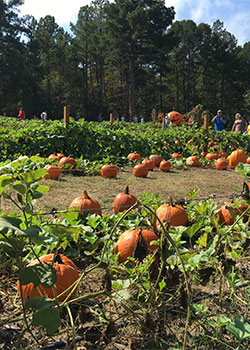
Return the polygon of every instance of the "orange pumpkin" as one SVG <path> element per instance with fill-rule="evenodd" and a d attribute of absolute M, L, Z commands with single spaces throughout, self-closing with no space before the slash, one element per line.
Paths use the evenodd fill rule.
<path fill-rule="evenodd" d="M 72 285 L 79 277 L 78 271 L 76 265 L 67 257 L 61 254 L 57 254 L 53 266 L 56 271 L 56 277 L 55 291 L 57 296 L 59 295 Z M 48 288 L 41 285 L 35 288 L 33 282 L 26 285 L 22 285 L 22 291 L 24 302 L 27 298 L 44 296 L 50 298 L 54 298 L 54 296 L 52 288 Z M 29 267 L 43 263 L 52 264 L 54 256 L 54 254 L 49 254 L 43 256 L 38 259 L 34 260 L 26 266 Z M 60 302 L 66 298 L 70 291 L 58 298 Z M 17 282 L 17 287 L 19 295 L 21 295 L 20 282 Z M 75 294 L 76 290 L 72 293 Z"/>
<path fill-rule="evenodd" d="M 232 225 L 235 221 L 236 216 L 240 215 L 244 210 L 245 212 L 246 207 L 240 203 L 233 203 L 236 204 L 240 207 L 236 208 L 234 208 L 233 209 L 232 204 L 226 205 L 222 205 L 219 211 L 219 224 L 224 225 Z"/>
<path fill-rule="evenodd" d="M 174 125 L 179 125 L 183 122 L 183 118 L 182 114 L 178 113 L 180 112 L 174 111 L 172 111 L 168 113 L 168 115 L 169 123 L 176 124 Z"/>
<path fill-rule="evenodd" d="M 155 168 L 155 164 L 154 161 L 147 158 L 143 160 L 142 163 L 144 165 L 149 169 L 147 170 L 153 170 Z"/>
<path fill-rule="evenodd" d="M 97 214 L 101 216 L 102 214 L 101 206 L 100 205 L 97 200 L 93 199 L 95 198 L 90 198 L 87 192 L 85 191 L 84 190 L 82 198 L 81 196 L 74 199 L 71 203 L 69 207 L 70 208 L 78 207 L 80 208 L 79 213 L 80 214 L 84 212 L 84 211 L 88 211 L 92 214 L 96 213 Z"/>
<path fill-rule="evenodd" d="M 49 159 L 54 159 L 59 160 L 64 157 L 64 155 L 60 153 L 55 153 L 51 154 L 48 158 Z"/>
<path fill-rule="evenodd" d="M 126 210 L 135 204 L 137 200 L 135 196 L 129 193 L 129 188 L 130 187 L 126 186 L 125 191 L 121 193 L 118 194 L 115 198 L 113 202 L 113 210 L 116 215 L 118 212 L 122 212 Z"/>
<path fill-rule="evenodd" d="M 250 157 L 249 157 L 246 159 L 246 163 L 249 164 L 250 164 Z"/>
<path fill-rule="evenodd" d="M 47 172 L 47 174 L 45 174 L 44 178 L 47 179 L 58 179 L 60 177 L 62 170 L 63 169 L 61 169 L 57 166 L 50 165 L 46 165 L 45 168 Z"/>
<path fill-rule="evenodd" d="M 147 177 L 149 169 L 148 171 L 148 169 L 146 165 L 142 164 L 140 164 L 136 165 L 133 169 L 133 172 L 134 176 L 139 177 Z"/>
<path fill-rule="evenodd" d="M 171 156 L 172 160 L 173 159 L 179 158 L 178 159 L 183 157 L 180 153 L 174 152 Z"/>
<path fill-rule="evenodd" d="M 219 158 L 227 158 L 228 157 L 228 153 L 223 151 L 222 151 L 218 153 Z"/>
<path fill-rule="evenodd" d="M 136 152 L 134 152 L 130 153 L 127 157 L 127 159 L 132 160 L 136 160 L 140 161 L 141 159 L 141 155 L 140 154 Z"/>
<path fill-rule="evenodd" d="M 159 167 L 161 160 L 162 162 L 162 157 L 159 155 L 153 154 L 149 156 L 149 159 L 153 161 L 156 167 Z"/>
<path fill-rule="evenodd" d="M 117 170 L 116 166 L 112 165 L 107 165 L 109 164 L 105 165 L 101 168 L 101 176 L 105 178 L 115 178 L 117 175 Z"/>
<path fill-rule="evenodd" d="M 169 221 L 170 225 L 173 226 L 187 226 L 188 224 L 188 216 L 186 211 L 182 206 L 173 204 L 174 203 L 167 203 L 169 204 L 164 204 L 159 207 L 156 211 L 156 214 L 161 222 L 164 223 L 164 221 Z M 156 226 L 157 228 L 160 224 L 159 221 L 157 219 Z"/>
<path fill-rule="evenodd" d="M 71 157 L 62 157 L 59 161 L 58 163 L 58 167 L 64 168 L 62 167 L 68 164 L 74 166 L 72 167 L 76 167 L 77 163 L 75 159 Z"/>
<path fill-rule="evenodd" d="M 200 155 L 202 156 L 200 157 L 205 157 L 206 156 L 208 152 L 204 151 L 202 151 Z"/>
<path fill-rule="evenodd" d="M 236 166 L 240 163 L 246 163 L 246 159 L 247 159 L 246 153 L 242 150 L 236 150 L 232 152 L 228 158 L 229 158 L 229 164 L 230 168 L 235 169 Z"/>
<path fill-rule="evenodd" d="M 198 166 L 199 164 L 199 158 L 196 156 L 191 156 L 187 158 L 186 161 L 186 165 L 193 167 Z"/>
<path fill-rule="evenodd" d="M 219 157 L 219 155 L 215 153 L 207 153 L 205 157 L 206 159 L 211 160 L 217 160 Z"/>
<path fill-rule="evenodd" d="M 227 162 L 225 158 L 218 158 L 216 161 L 216 169 L 221 170 L 226 170 L 227 168 Z"/>
<path fill-rule="evenodd" d="M 141 235 L 143 239 L 146 244 L 146 255 L 157 248 L 157 246 L 155 245 L 150 245 L 150 241 L 158 240 L 158 238 L 154 232 L 150 230 L 142 230 L 138 229 L 132 230 L 134 229 L 129 229 L 122 233 L 122 234 L 119 238 L 115 246 L 114 251 L 115 254 L 120 253 L 118 259 L 120 263 L 127 261 L 128 257 L 134 257 L 134 253 Z"/>
<path fill-rule="evenodd" d="M 159 166 L 160 170 L 164 172 L 166 172 L 170 171 L 170 170 L 172 166 L 170 162 L 165 160 L 162 160 Z"/>

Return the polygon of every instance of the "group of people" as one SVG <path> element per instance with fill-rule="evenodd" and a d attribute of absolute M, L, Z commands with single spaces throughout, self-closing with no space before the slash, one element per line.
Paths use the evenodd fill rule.
<path fill-rule="evenodd" d="M 246 134 L 250 135 L 250 121 L 249 123 L 239 114 L 241 113 L 236 113 L 235 118 L 235 120 L 231 129 L 231 131 L 240 132 L 238 133 Z M 212 122 L 213 124 L 214 122 L 214 129 L 217 131 L 221 131 L 225 129 L 226 121 L 226 117 L 223 115 L 222 110 L 218 110 L 216 115 L 213 117 Z"/>
<path fill-rule="evenodd" d="M 25 112 L 22 107 L 21 107 L 18 114 L 17 119 L 20 120 L 25 120 L 26 116 Z M 43 122 L 44 121 L 47 119 L 47 111 L 43 111 L 45 112 L 42 112 L 40 116 Z"/>

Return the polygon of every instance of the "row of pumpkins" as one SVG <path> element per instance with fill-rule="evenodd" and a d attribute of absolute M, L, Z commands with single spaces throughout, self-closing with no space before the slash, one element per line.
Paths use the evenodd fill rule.
<path fill-rule="evenodd" d="M 181 206 L 170 202 L 167 204 L 163 204 L 156 210 L 156 214 L 160 221 L 154 222 L 154 231 L 147 229 L 130 229 L 122 233 L 115 246 L 114 251 L 115 254 L 119 253 L 118 259 L 120 263 L 126 262 L 129 257 L 135 257 L 135 252 L 139 244 L 144 247 L 145 256 L 157 248 L 156 244 L 151 246 L 151 242 L 159 239 L 156 233 L 159 226 L 167 220 L 173 226 L 188 226 L 188 216 L 186 210 Z M 34 266 L 40 263 L 45 263 L 52 264 L 56 271 L 57 277 L 55 288 L 50 288 L 40 285 L 36 287 L 31 283 L 21 286 L 19 280 L 17 283 L 17 288 L 24 301 L 28 298 L 44 296 L 51 298 L 55 297 L 54 292 L 61 302 L 72 292 L 72 296 L 76 294 L 77 290 L 76 282 L 80 276 L 77 267 L 71 259 L 61 254 L 47 254 L 31 262 L 28 267 Z M 79 207 L 79 214 L 86 210 L 93 214 L 102 215 L 101 207 L 97 200 L 89 197 L 85 190 L 82 196 L 76 198 L 70 203 L 70 208 Z M 247 208 L 239 202 L 238 206 L 228 205 L 223 205 L 219 211 L 219 223 L 222 225 L 232 225 L 236 216 L 241 214 Z M 113 201 L 113 211 L 116 214 L 125 210 L 136 204 L 137 200 L 135 196 L 129 192 L 128 185 L 124 192 L 118 194 Z M 239 150 L 233 152 L 229 157 L 229 166 L 234 169 L 239 162 L 245 163 L 248 159 L 243 151 Z M 154 166 L 159 166 L 162 171 L 169 171 L 172 163 L 162 160 L 160 156 L 152 155 L 145 163 L 154 162 Z M 72 158 L 63 156 L 63 155 L 56 154 L 49 158 L 59 157 L 57 167 L 61 173 L 61 166 L 69 163 L 76 167 L 76 161 Z M 227 162 L 225 158 L 217 158 L 221 156 L 226 157 L 226 154 L 221 155 L 215 154 L 212 157 L 209 153 L 205 155 L 207 159 L 217 159 L 216 166 L 217 168 L 217 162 L 226 162 L 221 169 L 223 169 L 227 166 Z M 189 165 L 188 157 L 186 161 L 188 165 L 195 166 L 199 164 L 199 159 L 195 156 L 191 156 Z M 129 159 L 141 161 L 141 156 L 137 153 L 133 153 L 128 156 Z M 140 166 L 147 168 L 142 162 L 134 167 L 133 171 L 136 177 L 138 174 L 136 169 L 140 169 L 139 174 L 142 172 Z M 106 166 L 108 177 L 116 172 L 109 167 Z M 177 152 L 171 156 L 174 158 L 182 157 Z M 46 169 L 52 169 L 56 166 L 48 165 Z M 104 169 L 102 176 L 106 174 Z"/>

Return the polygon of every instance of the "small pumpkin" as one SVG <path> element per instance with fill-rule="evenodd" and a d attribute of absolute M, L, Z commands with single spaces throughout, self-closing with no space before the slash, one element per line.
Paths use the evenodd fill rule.
<path fill-rule="evenodd" d="M 174 111 L 172 111 L 168 113 L 168 115 L 169 123 L 176 124 L 174 125 L 179 125 L 183 122 L 183 118 L 182 114 L 178 113 L 180 112 Z"/>
<path fill-rule="evenodd" d="M 146 165 L 141 163 L 142 164 L 138 164 L 133 168 L 133 172 L 134 176 L 139 177 L 147 177 L 148 173 L 148 171 L 149 171 L 147 166 Z"/>
<path fill-rule="evenodd" d="M 183 157 L 180 153 L 176 152 L 174 152 L 171 156 L 172 159 L 176 159 L 177 158 L 178 159 Z"/>
<path fill-rule="evenodd" d="M 101 216 L 102 214 L 101 206 L 100 205 L 97 200 L 93 199 L 95 198 L 90 198 L 87 192 L 84 189 L 83 194 L 83 196 L 80 196 L 74 199 L 71 203 L 69 207 L 69 208 L 80 207 L 79 214 L 81 214 L 85 211 L 89 211 L 91 214 L 95 214 L 95 213 Z"/>
<path fill-rule="evenodd" d="M 60 153 L 55 153 L 51 154 L 48 158 L 49 159 L 55 159 L 59 161 L 60 159 L 64 157 L 64 155 Z"/>
<path fill-rule="evenodd" d="M 135 196 L 134 195 L 129 193 L 129 188 L 130 187 L 126 186 L 125 191 L 118 194 L 115 198 L 113 202 L 113 210 L 116 215 L 118 212 L 122 212 L 126 210 L 135 204 L 137 200 Z"/>
<path fill-rule="evenodd" d="M 149 170 L 153 170 L 155 168 L 155 164 L 154 161 L 147 158 L 146 158 L 142 161 L 142 165 L 143 163 L 148 169 Z"/>
<path fill-rule="evenodd" d="M 233 225 L 237 216 L 241 214 L 246 208 L 243 204 L 239 203 L 233 203 L 238 205 L 238 208 L 234 208 L 231 204 L 226 205 L 222 205 L 219 211 L 219 224 L 222 225 Z"/>
<path fill-rule="evenodd" d="M 172 166 L 170 162 L 166 160 L 162 160 L 160 163 L 159 167 L 161 171 L 166 172 L 170 171 L 170 170 Z"/>
<path fill-rule="evenodd" d="M 216 161 L 216 169 L 219 170 L 226 170 L 227 168 L 227 162 L 225 158 L 218 158 Z"/>
<path fill-rule="evenodd" d="M 156 215 L 157 215 L 161 223 L 164 223 L 164 221 L 169 221 L 170 225 L 173 226 L 187 226 L 188 224 L 188 216 L 186 211 L 182 206 L 174 204 L 170 201 L 169 203 L 161 205 L 156 211 Z M 156 229 L 160 225 L 159 221 L 157 219 L 156 224 Z"/>
<path fill-rule="evenodd" d="M 199 158 L 196 156 L 191 156 L 187 158 L 186 161 L 186 165 L 193 167 L 198 166 L 199 164 Z"/>
<path fill-rule="evenodd" d="M 115 165 L 109 164 L 105 164 L 107 165 L 102 166 L 101 171 L 101 176 L 105 178 L 115 178 L 117 175 L 117 167 Z"/>
<path fill-rule="evenodd" d="M 71 157 L 63 157 L 59 160 L 58 164 L 58 168 L 59 167 L 63 168 L 65 165 L 69 165 L 67 164 L 74 166 L 72 167 L 76 167 L 77 163 L 75 159 Z"/>
<path fill-rule="evenodd" d="M 159 167 L 161 160 L 162 162 L 162 157 L 159 155 L 153 154 L 149 156 L 149 159 L 153 161 L 156 167 Z"/>
<path fill-rule="evenodd" d="M 230 168 L 235 169 L 236 166 L 240 163 L 246 163 L 246 159 L 247 159 L 246 153 L 242 150 L 236 150 L 232 152 L 228 158 L 229 158 L 229 164 Z"/>
<path fill-rule="evenodd" d="M 250 164 L 250 157 L 249 157 L 246 159 L 246 163 L 249 164 Z"/>
<path fill-rule="evenodd" d="M 200 155 L 202 156 L 200 157 L 205 157 L 206 156 L 208 152 L 204 151 L 202 151 Z"/>
<path fill-rule="evenodd" d="M 205 157 L 206 159 L 211 160 L 217 160 L 219 157 L 219 155 L 215 153 L 207 153 Z"/>
<path fill-rule="evenodd" d="M 57 296 L 59 295 L 67 289 L 79 278 L 79 274 L 76 266 L 71 259 L 61 254 L 57 254 L 54 261 L 53 266 L 55 268 L 57 277 L 56 280 L 55 291 Z M 22 285 L 22 291 L 24 302 L 27 298 L 44 296 L 50 298 L 54 298 L 53 289 L 45 287 L 42 285 L 38 285 L 35 289 L 33 282 L 26 285 Z M 29 267 L 37 265 L 41 263 L 46 263 L 52 265 L 54 254 L 48 254 L 43 256 L 38 259 L 34 260 L 26 266 Z M 70 292 L 70 290 L 58 298 L 60 302 L 64 300 Z M 20 283 L 18 279 L 17 288 L 19 295 L 21 295 Z M 73 293 L 74 295 L 76 292 L 76 288 Z"/>
<path fill-rule="evenodd" d="M 140 154 L 136 152 L 131 152 L 133 153 L 128 154 L 127 159 L 132 160 L 136 160 L 140 161 L 141 159 L 141 155 Z"/>
<path fill-rule="evenodd" d="M 227 158 L 228 157 L 228 153 L 223 151 L 222 151 L 218 153 L 219 158 Z"/>
<path fill-rule="evenodd" d="M 58 179 L 60 177 L 62 170 L 62 169 L 57 166 L 51 165 L 49 165 L 49 164 L 45 166 L 45 168 L 47 172 L 47 174 L 45 174 L 44 178 L 47 179 Z"/>
<path fill-rule="evenodd" d="M 117 242 L 114 249 L 114 254 L 120 253 L 118 259 L 120 263 L 126 262 L 129 257 L 136 257 L 135 252 L 138 245 L 143 245 L 145 256 L 157 248 L 157 245 L 150 245 L 150 241 L 158 240 L 158 238 L 154 232 L 150 230 L 144 229 L 146 230 L 134 229 L 136 230 L 130 229 L 122 233 Z M 142 256 L 142 260 L 144 256 Z"/>

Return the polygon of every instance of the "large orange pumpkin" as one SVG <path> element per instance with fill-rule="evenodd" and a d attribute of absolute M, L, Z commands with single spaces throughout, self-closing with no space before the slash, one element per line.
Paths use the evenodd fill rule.
<path fill-rule="evenodd" d="M 101 172 L 101 176 L 105 178 L 113 178 L 117 176 L 117 170 L 116 166 L 115 166 L 111 164 L 109 166 L 108 164 L 103 166 L 102 165 Z"/>
<path fill-rule="evenodd" d="M 93 199 L 95 198 L 90 198 L 87 192 L 85 190 L 82 197 L 80 196 L 74 199 L 71 203 L 69 207 L 70 208 L 78 207 L 80 208 L 79 213 L 80 214 L 84 212 L 84 211 L 88 211 L 92 214 L 96 213 L 97 214 L 101 216 L 102 214 L 101 206 L 100 205 L 97 200 Z"/>
<path fill-rule="evenodd" d="M 187 226 L 188 224 L 188 216 L 186 211 L 182 206 L 173 204 L 174 203 L 167 203 L 169 204 L 164 204 L 159 207 L 156 211 L 156 215 L 157 215 L 161 223 L 164 223 L 164 221 L 168 221 L 169 222 L 171 226 Z M 157 219 L 156 226 L 157 227 L 159 227 L 160 223 Z"/>
<path fill-rule="evenodd" d="M 215 153 L 207 153 L 205 157 L 206 159 L 211 160 L 217 160 L 219 157 L 219 155 Z"/>
<path fill-rule="evenodd" d="M 148 171 L 149 171 L 146 165 L 143 164 L 139 164 L 137 165 L 133 168 L 133 172 L 134 176 L 139 177 L 146 177 L 148 175 Z"/>
<path fill-rule="evenodd" d="M 159 167 L 161 171 L 166 172 L 170 171 L 170 170 L 172 166 L 170 162 L 166 160 L 162 160 L 160 163 Z"/>
<path fill-rule="evenodd" d="M 116 215 L 118 212 L 122 212 L 126 210 L 135 204 L 137 200 L 135 196 L 129 193 L 129 188 L 130 187 L 126 186 L 125 191 L 121 193 L 118 194 L 115 198 L 113 202 L 113 210 Z"/>
<path fill-rule="evenodd" d="M 236 166 L 240 163 L 246 163 L 246 159 L 247 159 L 246 153 L 242 150 L 236 150 L 232 152 L 228 158 L 229 160 L 229 164 L 230 168 L 235 169 Z"/>
<path fill-rule="evenodd" d="M 119 256 L 119 262 L 125 262 L 128 258 L 129 257 L 134 257 L 134 253 L 141 235 L 143 239 L 146 244 L 146 250 L 145 255 L 156 249 L 158 247 L 155 245 L 150 245 L 150 241 L 158 240 L 158 238 L 154 232 L 150 230 L 142 230 L 138 229 L 132 230 L 134 229 L 129 229 L 122 233 L 117 242 L 114 249 L 115 254 L 120 253 Z"/>
<path fill-rule="evenodd" d="M 168 115 L 169 123 L 176 124 L 174 125 L 179 125 L 183 122 L 183 118 L 182 114 L 178 113 L 180 112 L 174 111 L 172 111 L 168 113 Z"/>
<path fill-rule="evenodd" d="M 45 174 L 44 178 L 47 179 L 58 179 L 60 177 L 62 170 L 63 169 L 61 169 L 57 166 L 49 165 L 49 164 L 45 166 L 45 168 L 47 172 L 47 174 Z"/>
<path fill-rule="evenodd" d="M 62 167 L 68 164 L 74 166 L 72 167 L 76 167 L 77 163 L 75 159 L 71 157 L 62 157 L 59 161 L 58 163 L 58 167 L 64 168 Z"/>
<path fill-rule="evenodd" d="M 186 165 L 193 167 L 198 166 L 199 164 L 199 158 L 196 156 L 191 156 L 187 158 L 186 161 Z"/>
<path fill-rule="evenodd" d="M 73 284 L 79 277 L 78 271 L 76 265 L 67 257 L 61 254 L 57 254 L 54 262 L 53 267 L 55 268 L 57 277 L 55 287 L 56 295 L 58 296 Z M 26 300 L 27 298 L 44 296 L 50 298 L 54 298 L 54 296 L 52 288 L 47 288 L 42 285 L 38 285 L 35 289 L 33 282 L 26 285 L 22 285 L 22 289 L 23 299 Z M 26 266 L 29 267 L 43 263 L 52 264 L 54 256 L 54 254 L 50 254 L 42 256 L 38 259 L 34 260 Z M 59 296 L 59 301 L 63 301 L 69 293 L 70 289 L 69 291 L 60 297 Z M 17 287 L 19 295 L 21 295 L 20 286 L 19 280 L 17 283 Z M 77 293 L 75 289 L 74 294 Z"/>
<path fill-rule="evenodd" d="M 149 159 L 153 161 L 156 167 L 159 167 L 161 160 L 162 162 L 162 157 L 159 155 L 153 154 L 149 156 Z"/>

